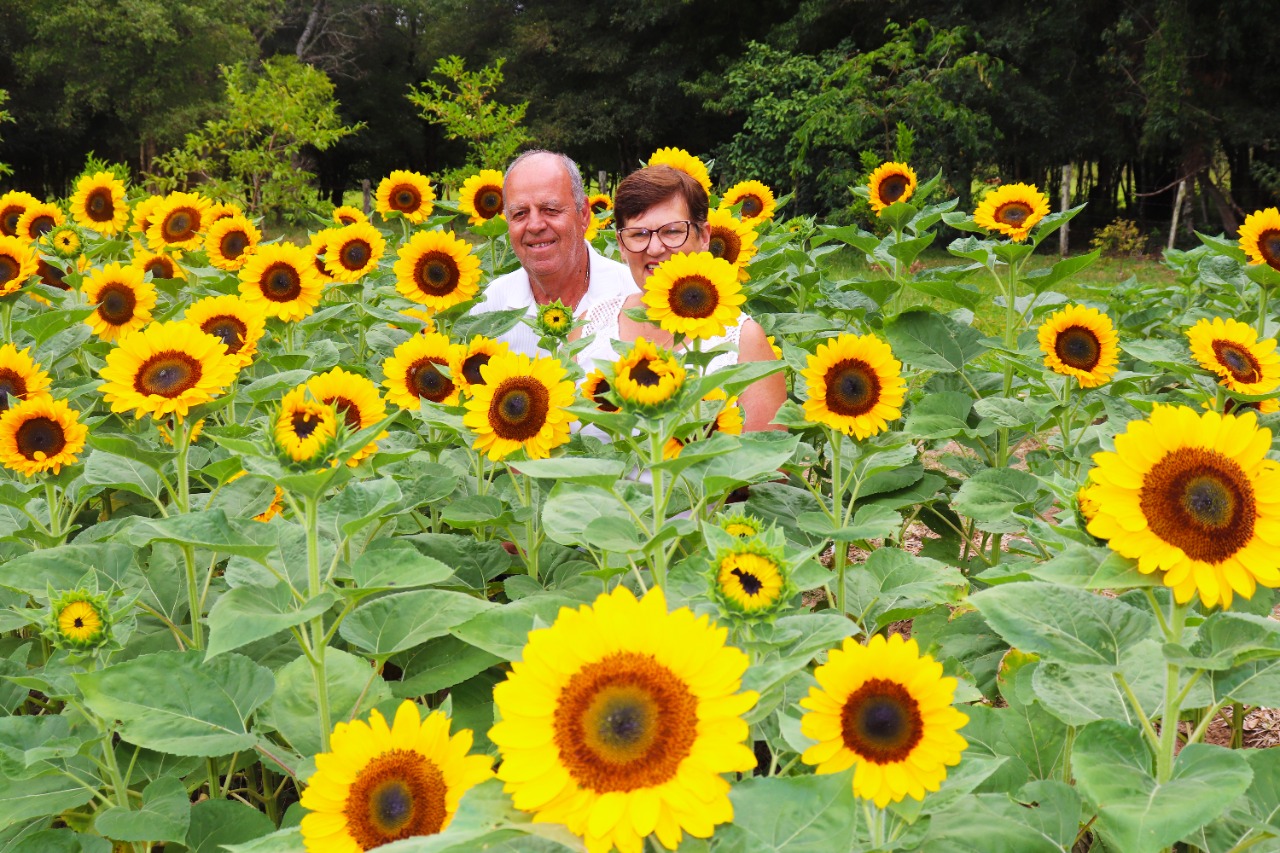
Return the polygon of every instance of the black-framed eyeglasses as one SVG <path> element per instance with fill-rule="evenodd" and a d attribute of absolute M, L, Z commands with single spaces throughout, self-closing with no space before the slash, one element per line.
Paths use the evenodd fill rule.
<path fill-rule="evenodd" d="M 616 233 L 621 244 L 629 251 L 639 253 L 647 250 L 653 236 L 657 235 L 662 245 L 669 249 L 681 248 L 687 242 L 693 222 L 686 220 L 681 220 L 664 224 L 656 229 L 630 227 L 618 229 Z"/>

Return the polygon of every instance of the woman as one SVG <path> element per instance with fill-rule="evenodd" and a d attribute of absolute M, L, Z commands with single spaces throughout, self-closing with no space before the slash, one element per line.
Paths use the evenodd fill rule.
<path fill-rule="evenodd" d="M 644 167 L 623 179 L 615 194 L 613 212 L 622 256 L 641 291 L 658 265 L 676 254 L 708 251 L 710 234 L 707 222 L 709 198 L 698 182 L 684 172 L 662 165 Z M 673 347 L 672 335 L 653 325 L 632 320 L 624 314 L 628 308 L 643 307 L 642 294 L 634 294 L 621 303 L 615 316 L 592 330 L 596 335 L 585 356 L 602 360 L 614 360 L 609 340 L 633 341 L 641 336 L 667 348 Z M 785 375 L 780 371 L 752 384 L 740 395 L 745 431 L 783 429 L 771 422 L 786 397 Z M 742 313 L 736 326 L 729 329 L 725 337 L 707 340 L 706 349 L 727 340 L 737 346 L 737 363 L 776 360 L 762 327 Z M 712 363 L 713 370 L 733 357 L 733 353 Z"/>

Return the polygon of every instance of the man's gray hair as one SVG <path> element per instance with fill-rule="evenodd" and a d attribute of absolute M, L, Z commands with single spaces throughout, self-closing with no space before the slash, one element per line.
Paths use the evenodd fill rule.
<path fill-rule="evenodd" d="M 546 154 L 558 158 L 570 177 L 572 194 L 576 209 L 580 212 L 587 206 L 587 198 L 579 168 L 575 161 L 565 154 L 544 149 L 532 149 L 522 153 L 513 160 L 505 172 L 504 181 L 510 176 L 512 172 L 521 162 L 533 156 Z"/>

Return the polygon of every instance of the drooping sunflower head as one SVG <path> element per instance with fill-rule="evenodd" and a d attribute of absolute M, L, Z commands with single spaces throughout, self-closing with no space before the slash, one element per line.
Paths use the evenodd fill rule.
<path fill-rule="evenodd" d="M 664 147 L 654 152 L 647 162 L 647 166 L 665 165 L 687 173 L 698 182 L 706 193 L 710 194 L 711 184 L 707 167 L 702 160 L 683 149 L 670 147 Z"/>
<path fill-rule="evenodd" d="M 538 330 L 541 335 L 561 339 L 566 339 L 574 325 L 574 320 L 571 310 L 558 300 L 539 306 L 536 321 Z"/>
<path fill-rule="evenodd" d="M 38 241 L 55 227 L 64 223 L 66 219 L 62 210 L 55 204 L 47 202 L 37 202 L 26 209 L 18 220 L 16 227 L 16 237 L 31 242 Z"/>
<path fill-rule="evenodd" d="M 261 307 L 266 316 L 288 321 L 298 321 L 310 315 L 320 301 L 323 285 L 315 270 L 312 259 L 307 250 L 289 243 L 276 243 L 259 246 L 239 272 L 239 292 L 245 300 Z"/>
<path fill-rule="evenodd" d="M 680 437 L 671 436 L 664 447 L 664 458 L 670 459 L 678 457 L 682 448 L 691 442 L 707 438 L 718 432 L 733 435 L 741 435 L 744 425 L 743 411 L 736 395 L 730 398 L 722 388 L 715 388 L 702 398 L 700 409 L 700 417 L 709 421 L 697 425 L 691 432 L 685 433 Z"/>
<path fill-rule="evenodd" d="M 214 220 L 209 227 L 204 240 L 204 245 L 210 264 L 219 269 L 227 271 L 237 271 L 243 267 L 261 241 L 262 235 L 258 228 L 243 215 L 232 214 Z"/>
<path fill-rule="evenodd" d="M 77 258 L 81 253 L 84 247 L 84 237 L 78 226 L 72 223 L 63 223 L 50 230 L 41 241 L 53 254 L 62 259 L 69 260 Z"/>
<path fill-rule="evenodd" d="M 74 465 L 84 448 L 88 428 L 79 422 L 79 415 L 63 400 L 57 400 L 45 395 L 39 395 L 12 405 L 0 414 L 0 464 L 29 478 L 51 470 L 56 476 L 64 465 Z"/>
<path fill-rule="evenodd" d="M 284 508 L 284 492 L 279 486 L 275 486 L 271 503 L 261 512 L 254 515 L 252 520 L 262 523 L 266 523 L 281 513 Z"/>
<path fill-rule="evenodd" d="M 204 230 L 208 227 L 208 213 L 211 202 L 197 193 L 175 192 L 162 199 L 150 213 L 146 235 L 150 247 L 157 251 L 168 248 L 195 250 L 202 246 Z"/>
<path fill-rule="evenodd" d="M 406 298 L 438 312 L 474 298 L 479 291 L 480 271 L 479 261 L 468 243 L 449 232 L 435 231 L 423 231 L 417 233 L 400 248 L 394 268 L 397 291 Z"/>
<path fill-rule="evenodd" d="M 280 412 L 275 421 L 274 434 L 276 444 L 283 455 L 293 462 L 317 466 L 328 462 L 338 430 L 338 421 L 335 405 L 320 401 L 310 394 L 305 387 L 299 387 L 286 394 L 282 401 Z"/>
<path fill-rule="evenodd" d="M 29 349 L 18 350 L 13 343 L 0 344 L 0 413 L 21 402 L 43 396 L 49 396 L 50 378 L 31 357 Z"/>
<path fill-rule="evenodd" d="M 908 201 L 918 187 L 917 175 L 909 165 L 897 162 L 886 162 L 875 169 L 871 174 L 868 182 L 869 202 L 878 217 L 884 209 L 895 203 Z"/>
<path fill-rule="evenodd" d="M 1237 416 L 1207 412 L 1200 414 L 1185 406 L 1157 405 L 1148 418 L 1129 422 L 1125 432 L 1115 437 L 1115 451 L 1096 453 L 1090 479 L 1096 484 L 1097 514 L 1088 525 L 1088 532 L 1107 541 L 1112 551 L 1137 560 L 1139 571 L 1148 574 L 1158 571 L 1178 602 L 1187 602 L 1198 594 L 1203 605 L 1229 607 L 1234 595 L 1251 598 L 1258 584 L 1273 588 L 1280 586 L 1280 548 L 1272 534 L 1280 522 L 1280 465 L 1265 458 L 1271 444 L 1271 431 L 1259 428 L 1253 411 Z"/>
<path fill-rule="evenodd" d="M 360 209 L 352 206 L 344 205 L 335 207 L 332 213 L 333 221 L 340 227 L 364 222 L 368 222 L 368 216 Z"/>
<path fill-rule="evenodd" d="M 613 210 L 613 201 L 611 196 L 606 193 L 597 193 L 588 196 L 588 203 L 594 217 L 598 217 L 602 220 L 607 220 L 611 216 L 603 216 Z"/>
<path fill-rule="evenodd" d="M 77 181 L 77 189 L 71 200 L 70 207 L 72 218 L 80 226 L 104 235 L 114 235 L 123 230 L 128 220 L 129 210 L 125 195 L 126 189 L 123 182 L 110 172 L 102 171 L 91 175 L 84 175 Z"/>
<path fill-rule="evenodd" d="M 483 384 L 470 386 L 463 423 L 475 434 L 475 451 L 487 453 L 491 460 L 502 459 L 521 449 L 532 459 L 548 458 L 551 450 L 569 441 L 570 425 L 578 417 L 565 409 L 574 401 L 575 388 L 559 360 L 554 358 L 530 358 L 523 354 L 508 352 L 495 356 L 481 368 Z"/>
<path fill-rule="evenodd" d="M 187 277 L 186 272 L 180 265 L 182 254 L 180 250 L 152 252 L 139 245 L 136 250 L 130 264 L 144 273 L 150 273 L 153 280 L 160 279 L 182 280 Z"/>
<path fill-rule="evenodd" d="M 185 321 L 151 322 L 142 328 L 122 335 L 114 349 L 107 354 L 105 366 L 99 372 L 105 383 L 99 387 L 114 412 L 134 412 L 136 419 L 148 414 L 157 420 L 172 416 L 185 419 L 191 407 L 213 400 L 235 381 L 238 370 L 238 362 L 226 353 L 226 347 L 222 340 Z"/>
<path fill-rule="evenodd" d="M 1002 186 L 988 193 L 975 211 L 974 220 L 978 226 L 1004 235 L 1015 241 L 1025 240 L 1031 230 L 1049 211 L 1048 200 L 1035 186 L 1021 183 L 1016 183 Z"/>
<path fill-rule="evenodd" d="M 378 184 L 376 198 L 376 210 L 385 217 L 395 213 L 415 224 L 420 223 L 430 216 L 433 209 L 433 202 L 436 197 L 430 181 L 426 176 L 415 172 L 403 170 L 395 170 Z"/>
<path fill-rule="evenodd" d="M 328 241 L 325 263 L 326 272 L 336 281 L 347 283 L 355 282 L 376 269 L 386 247 L 386 242 L 381 233 L 368 222 L 347 225 L 333 233 Z"/>
<path fill-rule="evenodd" d="M 233 358 L 241 368 L 250 364 L 257 352 L 257 345 L 264 333 L 266 316 L 260 307 L 235 295 L 222 295 L 202 298 L 190 306 L 184 314 L 184 320 L 219 339 L 226 347 L 227 354 Z"/>
<path fill-rule="evenodd" d="M 756 517 L 740 513 L 724 516 L 718 518 L 718 526 L 727 533 L 739 539 L 749 539 L 760 535 L 764 529 L 763 522 Z"/>
<path fill-rule="evenodd" d="M 760 181 L 748 180 L 734 185 L 721 197 L 720 209 L 731 210 L 734 206 L 741 205 L 739 216 L 743 223 L 752 227 L 773 218 L 778 204 L 771 189 Z"/>
<path fill-rule="evenodd" d="M 454 348 L 446 335 L 433 332 L 413 336 L 397 347 L 392 356 L 383 363 L 385 378 L 382 384 L 387 390 L 387 398 L 392 404 L 404 409 L 418 410 L 424 400 L 445 405 L 453 405 L 458 402 L 459 392 L 457 386 L 441 368 L 450 366 Z"/>
<path fill-rule="evenodd" d="M 1226 388 L 1239 393 L 1254 395 L 1270 393 L 1280 385 L 1280 353 L 1276 353 L 1277 343 L 1275 339 L 1258 340 L 1254 327 L 1229 318 L 1206 319 L 1199 320 L 1187 333 L 1192 353 L 1201 367 L 1218 375 Z"/>
<path fill-rule="evenodd" d="M 113 263 L 89 274 L 84 281 L 83 290 L 86 300 L 95 306 L 95 310 L 84 321 L 100 339 L 110 342 L 115 341 L 122 335 L 140 328 L 150 322 L 157 300 L 157 293 L 154 286 L 137 267 Z"/>
<path fill-rule="evenodd" d="M 469 215 L 469 225 L 479 225 L 493 218 L 503 216 L 503 191 L 504 175 L 497 170 L 485 169 L 465 180 L 459 192 L 459 210 Z"/>
<path fill-rule="evenodd" d="M 19 221 L 28 208 L 39 203 L 39 199 L 32 195 L 23 191 L 13 190 L 0 195 L 0 236 L 15 237 L 18 233 L 17 226 Z"/>
<path fill-rule="evenodd" d="M 595 405 L 599 411 L 610 413 L 619 411 L 619 407 L 612 402 L 607 395 L 611 387 L 603 372 L 598 369 L 594 369 L 586 375 L 580 387 L 580 391 L 583 399 Z"/>
<path fill-rule="evenodd" d="M 729 548 L 721 549 L 716 555 L 712 565 L 711 596 L 718 605 L 723 618 L 732 621 L 767 621 L 777 616 L 794 591 L 781 549 L 768 547 L 761 539 L 752 538 L 739 541 Z"/>
<path fill-rule="evenodd" d="M 469 396 L 474 395 L 476 387 L 486 383 L 483 371 L 484 366 L 493 358 L 510 352 L 509 345 L 505 342 L 477 335 L 468 343 L 454 348 L 450 364 L 453 383 L 457 385 L 461 393 Z"/>
<path fill-rule="evenodd" d="M 725 260 L 705 252 L 677 254 L 660 264 L 645 282 L 642 300 L 647 307 L 649 318 L 667 332 L 702 339 L 725 334 L 726 327 L 736 325 L 740 319 L 740 307 L 745 300 L 739 280 L 737 268 Z"/>
<path fill-rule="evenodd" d="M 728 209 L 722 207 L 708 212 L 709 245 L 708 250 L 714 257 L 723 259 L 733 265 L 740 271 L 739 278 L 743 279 L 746 266 L 759 250 L 756 244 L 758 235 L 752 227 L 743 221 L 739 221 Z"/>
<path fill-rule="evenodd" d="M 968 744 L 958 732 L 969 719 L 952 706 L 957 680 L 943 675 L 942 664 L 919 652 L 917 641 L 895 634 L 886 641 L 882 635 L 873 636 L 865 646 L 850 638 L 829 653 L 828 660 L 814 672 L 819 682 L 799 704 L 807 710 L 801 721 L 801 732 L 819 742 L 802 753 L 804 763 L 817 766 L 817 774 L 838 773 L 854 765 L 853 793 L 883 808 L 908 796 L 922 800 L 927 791 L 938 791 L 949 767 L 957 765 Z"/>
<path fill-rule="evenodd" d="M 56 647 L 82 653 L 101 647 L 110 640 L 111 614 L 106 597 L 83 589 L 65 591 L 51 602 L 44 633 Z"/>
<path fill-rule="evenodd" d="M 366 377 L 334 367 L 329 372 L 313 377 L 304 386 L 316 400 L 336 407 L 337 414 L 348 433 L 354 433 L 374 425 L 386 417 L 386 404 L 380 395 L 376 385 Z M 387 435 L 382 433 L 348 460 L 348 464 L 354 466 L 377 451 L 377 440 Z"/>
<path fill-rule="evenodd" d="M 1099 387 L 1109 381 L 1116 371 L 1119 354 L 1118 336 L 1109 317 L 1095 309 L 1077 305 L 1072 305 L 1056 312 L 1047 318 L 1038 331 L 1039 344 L 1045 356 L 1045 366 L 1058 374 L 1075 377 L 1083 388 Z"/>
<path fill-rule="evenodd" d="M 237 217 L 245 217 L 245 212 L 238 204 L 220 201 L 211 201 L 206 218 L 207 228 L 212 227 L 213 224 L 226 218 Z"/>
<path fill-rule="evenodd" d="M 29 278 L 37 273 L 38 263 L 36 250 L 29 241 L 17 237 L 0 235 L 0 297 L 16 292 Z"/>
<path fill-rule="evenodd" d="M 337 228 L 325 228 L 311 234 L 306 251 L 311 260 L 318 280 L 323 285 L 331 284 L 332 280 L 326 263 L 330 252 L 330 240 L 341 230 Z"/>
<path fill-rule="evenodd" d="M 1266 264 L 1280 272 L 1280 210 L 1271 207 L 1248 215 L 1239 230 L 1240 247 L 1246 254 L 1251 264 Z"/>
<path fill-rule="evenodd" d="M 629 352 L 617 360 L 613 367 L 613 387 L 623 404 L 624 408 L 660 408 L 671 402 L 683 386 L 686 376 L 685 368 L 676 357 L 642 337 L 637 339 Z"/>
<path fill-rule="evenodd" d="M 900 417 L 906 386 L 901 374 L 901 363 L 894 357 L 888 344 L 872 335 L 841 335 L 836 339 L 820 345 L 814 355 L 810 356 L 802 374 L 807 384 L 808 396 L 804 403 L 804 411 L 809 421 L 828 426 L 860 440 L 888 429 L 888 421 Z"/>
<path fill-rule="evenodd" d="M 132 210 L 132 230 L 141 235 L 145 236 L 151 225 L 155 211 L 165 200 L 165 196 L 148 195 L 134 203 Z"/>
<path fill-rule="evenodd" d="M 655 587 L 639 601 L 623 585 L 576 610 L 563 607 L 552 626 L 531 632 L 522 654 L 505 681 L 494 687 L 494 701 L 501 718 L 488 733 L 503 759 L 498 774 L 517 809 L 535 812 L 535 820 L 565 823 L 593 851 L 639 851 L 650 834 L 671 851 L 680 844 L 684 832 L 705 838 L 734 815 L 723 773 L 750 770 L 757 761 L 745 742 L 750 730 L 742 717 L 759 699 L 754 692 L 738 692 L 747 655 L 725 643 L 727 631 L 684 608 L 668 613 L 662 589 Z"/>
<path fill-rule="evenodd" d="M 1076 492 L 1076 503 L 1079 514 L 1086 525 L 1096 517 L 1099 507 L 1099 486 L 1095 483 L 1087 483 Z"/>

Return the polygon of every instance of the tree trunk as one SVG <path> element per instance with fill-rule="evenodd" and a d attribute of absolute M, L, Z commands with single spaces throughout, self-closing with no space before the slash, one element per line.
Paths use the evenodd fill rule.
<path fill-rule="evenodd" d="M 307 21 L 295 47 L 295 55 L 299 60 L 303 61 L 311 39 L 319 20 L 326 0 L 318 0 L 310 11 Z"/>

